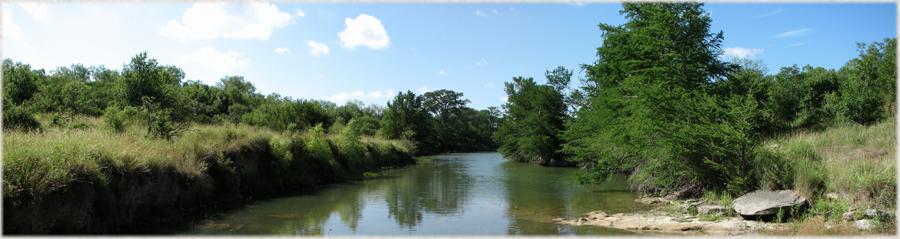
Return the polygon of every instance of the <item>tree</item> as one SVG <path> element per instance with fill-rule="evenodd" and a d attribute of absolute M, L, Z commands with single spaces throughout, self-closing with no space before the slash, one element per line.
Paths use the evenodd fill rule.
<path fill-rule="evenodd" d="M 29 65 L 20 63 L 15 63 L 10 59 L 3 60 L 3 93 L 4 101 L 9 101 L 9 103 L 17 105 L 31 99 L 37 90 L 36 82 L 43 76 L 43 72 L 32 70 Z"/>
<path fill-rule="evenodd" d="M 186 99 L 179 89 L 184 73 L 179 68 L 172 66 L 160 66 L 156 60 L 148 57 L 145 51 L 132 58 L 123 71 L 124 101 L 127 105 L 140 108 L 147 127 L 147 135 L 169 139 L 185 128 L 187 118 Z"/>
<path fill-rule="evenodd" d="M 565 165 L 569 164 L 558 151 L 562 142 L 558 135 L 564 128 L 564 123 L 566 118 L 567 106 L 564 101 L 564 96 L 559 90 L 563 88 L 559 84 L 568 82 L 568 80 L 554 77 L 567 78 L 562 75 L 547 71 L 548 82 L 555 84 L 539 85 L 532 78 L 514 77 L 512 82 L 505 83 L 505 90 L 508 96 L 507 103 L 503 105 L 506 115 L 499 125 L 499 129 L 494 135 L 495 140 L 499 143 L 499 151 L 505 156 L 514 160 L 535 163 L 543 165 Z"/>
<path fill-rule="evenodd" d="M 253 110 L 259 103 L 261 96 L 255 93 L 255 87 L 249 82 L 244 80 L 243 76 L 226 76 L 220 80 L 217 86 L 222 89 L 223 93 L 222 103 L 219 107 L 224 107 L 219 111 L 228 116 L 226 118 L 232 122 L 239 122 L 242 116 L 243 115 Z"/>
<path fill-rule="evenodd" d="M 604 39 L 601 47 L 597 49 L 598 60 L 594 64 L 585 66 L 590 84 L 585 90 L 590 97 L 590 107 L 581 108 L 572 122 L 568 124 L 563 138 L 568 141 L 562 148 L 585 167 L 592 169 L 600 179 L 615 173 L 631 173 L 629 179 L 636 189 L 646 192 L 666 192 L 678 189 L 699 188 L 720 189 L 745 187 L 741 182 L 749 181 L 741 177 L 740 170 L 747 167 L 747 155 L 752 146 L 749 123 L 754 101 L 744 97 L 717 98 L 711 88 L 712 83 L 723 79 L 736 67 L 719 59 L 724 34 L 709 32 L 711 20 L 698 3 L 625 3 L 621 12 L 628 22 L 620 26 L 600 24 Z"/>
<path fill-rule="evenodd" d="M 827 105 L 837 117 L 839 121 L 848 121 L 866 125 L 874 123 L 882 119 L 895 115 L 896 111 L 895 86 L 896 72 L 896 39 L 886 39 L 883 41 L 870 44 L 859 44 L 859 56 L 853 59 L 840 69 L 840 73 L 844 78 L 837 87 L 839 91 L 828 96 Z"/>
<path fill-rule="evenodd" d="M 465 106 L 471 101 L 463 98 L 463 93 L 444 89 L 423 93 L 423 108 L 429 112 L 433 122 L 434 141 L 436 150 L 443 152 L 459 151 L 467 146 L 467 140 L 465 137 L 469 135 L 467 122 L 464 114 L 470 109 Z"/>
<path fill-rule="evenodd" d="M 382 127 L 380 133 L 385 137 L 393 139 L 407 139 L 415 141 L 420 154 L 428 154 L 436 152 L 435 143 L 433 140 L 433 131 L 432 122 L 424 105 L 424 98 L 416 95 L 409 90 L 405 93 L 401 92 L 393 100 L 388 102 L 381 123 Z"/>

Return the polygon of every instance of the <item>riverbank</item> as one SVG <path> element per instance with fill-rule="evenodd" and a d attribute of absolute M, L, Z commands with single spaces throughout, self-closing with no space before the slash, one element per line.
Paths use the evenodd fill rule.
<path fill-rule="evenodd" d="M 147 234 L 173 231 L 190 221 L 202 218 L 209 213 L 238 207 L 254 200 L 307 190 L 330 183 L 364 178 L 364 174 L 387 167 L 398 167 L 415 163 L 411 146 L 408 142 L 365 137 L 351 138 L 339 135 L 328 135 L 314 129 L 301 134 L 286 134 L 246 125 L 192 125 L 180 136 L 171 141 L 147 138 L 141 128 L 132 127 L 119 134 L 103 127 L 100 118 L 77 117 L 69 121 L 33 133 L 14 131 L 4 132 L 3 143 L 3 234 L 107 234 L 112 233 Z"/>
<path fill-rule="evenodd" d="M 759 171 L 761 184 L 764 189 L 791 189 L 808 200 L 809 207 L 803 214 L 787 219 L 786 223 L 762 224 L 737 218 L 732 209 L 733 198 L 742 195 L 730 195 L 707 192 L 698 198 L 677 201 L 675 197 L 661 198 L 640 198 L 639 202 L 654 205 L 658 208 L 644 212 L 607 215 L 602 212 L 595 212 L 579 218 L 557 220 L 558 223 L 577 225 L 591 225 L 654 233 L 687 233 L 725 235 L 746 234 L 779 235 L 835 235 L 896 234 L 896 149 L 895 118 L 890 118 L 882 122 L 870 126 L 854 125 L 837 126 L 816 131 L 804 131 L 764 141 L 758 149 L 766 162 L 762 167 L 755 169 Z M 697 209 L 700 204 L 720 208 L 721 214 L 704 214 Z"/>

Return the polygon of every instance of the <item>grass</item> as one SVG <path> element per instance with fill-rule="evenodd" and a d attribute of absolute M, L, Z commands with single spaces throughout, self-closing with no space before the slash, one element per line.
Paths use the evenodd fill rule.
<path fill-rule="evenodd" d="M 762 187 L 773 189 L 793 189 L 809 199 L 811 206 L 810 210 L 802 217 L 793 221 L 793 228 L 786 232 L 777 233 L 812 235 L 841 234 L 859 234 L 853 226 L 842 221 L 842 216 L 851 207 L 855 207 L 858 213 L 867 208 L 874 208 L 893 213 L 896 209 L 896 148 L 895 119 L 891 118 L 870 126 L 848 125 L 829 128 L 819 132 L 801 132 L 767 141 L 762 144 L 757 160 L 768 160 L 760 161 L 758 170 Z M 877 232 L 892 231 L 894 221 L 877 223 L 881 225 Z"/>
<path fill-rule="evenodd" d="M 4 232 L 51 233 L 120 232 L 142 227 L 141 223 L 156 223 L 200 216 L 198 208 L 218 208 L 227 201 L 240 203 L 245 200 L 335 181 L 365 178 L 364 172 L 377 172 L 380 168 L 400 166 L 414 162 L 411 143 L 370 137 L 345 137 L 341 135 L 327 135 L 315 128 L 304 134 L 287 134 L 245 125 L 191 125 L 179 136 L 170 141 L 146 137 L 146 129 L 132 123 L 119 132 L 109 127 L 99 118 L 76 116 L 60 120 L 58 116 L 38 115 L 38 119 L 45 130 L 39 132 L 5 131 L 3 139 L 3 177 L 4 217 L 18 220 L 4 220 Z"/>
<path fill-rule="evenodd" d="M 815 198 L 826 192 L 832 192 L 841 194 L 855 204 L 884 209 L 893 209 L 896 189 L 896 153 L 895 149 L 896 141 L 894 118 L 871 126 L 852 125 L 830 128 L 821 132 L 806 132 L 776 139 L 764 143 L 780 154 L 788 161 L 794 163 L 794 174 L 792 179 L 794 188 L 810 198 Z"/>

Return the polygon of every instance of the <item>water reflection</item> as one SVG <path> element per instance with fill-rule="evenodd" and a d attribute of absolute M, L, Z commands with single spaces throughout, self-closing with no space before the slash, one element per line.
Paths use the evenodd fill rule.
<path fill-rule="evenodd" d="M 423 219 L 423 213 L 429 213 L 443 215 L 457 213 L 463 204 L 472 185 L 471 180 L 466 172 L 469 167 L 465 162 L 465 158 L 443 156 L 436 161 L 423 165 L 426 169 L 415 169 L 400 173 L 392 180 L 366 182 L 371 185 L 378 185 L 383 189 L 384 199 L 388 208 L 389 216 L 400 225 L 405 226 L 410 229 L 414 229 Z"/>
<path fill-rule="evenodd" d="M 425 235 L 446 234 L 469 235 L 538 234 L 544 235 L 565 234 L 607 234 L 624 233 L 620 231 L 591 227 L 572 227 L 553 224 L 550 220 L 557 217 L 569 217 L 599 209 L 615 212 L 622 212 L 642 209 L 633 202 L 634 195 L 623 188 L 618 181 L 604 186 L 582 186 L 572 182 L 576 170 L 565 168 L 549 168 L 504 161 L 498 153 L 444 155 L 412 167 L 386 172 L 384 178 L 329 186 L 311 193 L 259 202 L 245 208 L 229 212 L 199 224 L 187 233 L 196 234 L 275 234 L 298 235 L 340 235 L 349 234 L 372 235 Z"/>

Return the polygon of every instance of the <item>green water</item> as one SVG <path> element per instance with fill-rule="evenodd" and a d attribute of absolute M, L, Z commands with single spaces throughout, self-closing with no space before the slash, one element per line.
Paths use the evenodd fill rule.
<path fill-rule="evenodd" d="M 623 182 L 614 182 L 603 185 L 579 185 L 574 180 L 576 168 L 552 168 L 505 161 L 499 153 L 443 154 L 410 167 L 384 172 L 382 177 L 359 182 L 331 185 L 312 193 L 262 201 L 199 223 L 186 233 L 191 234 L 271 234 L 294 235 L 471 235 L 534 235 L 628 234 L 624 231 L 597 227 L 577 227 L 554 224 L 551 219 L 561 217 L 574 217 L 593 210 L 603 210 L 614 213 L 646 209 L 634 202 L 635 194 L 626 190 Z"/>

